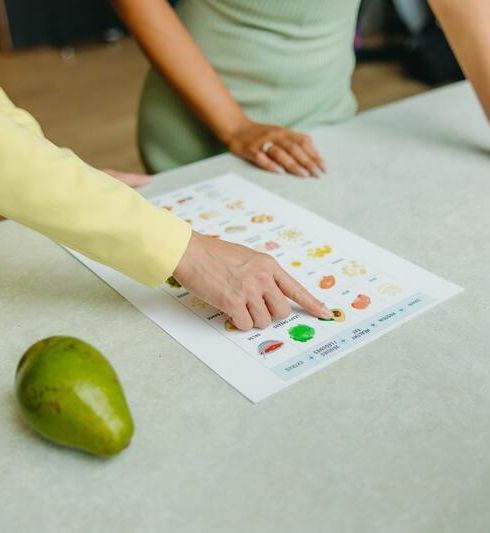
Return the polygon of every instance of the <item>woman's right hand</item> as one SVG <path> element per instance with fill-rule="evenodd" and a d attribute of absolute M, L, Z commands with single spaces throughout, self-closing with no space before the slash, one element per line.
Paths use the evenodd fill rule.
<path fill-rule="evenodd" d="M 186 250 L 173 274 L 174 278 L 198 297 L 226 313 L 238 329 L 246 331 L 253 327 L 262 328 L 268 327 L 273 319 L 284 319 L 292 312 L 288 298 L 297 303 L 313 316 L 324 318 L 333 318 L 332 312 L 285 271 L 281 267 L 274 258 L 268 255 L 240 245 L 231 243 L 193 232 Z"/>
<path fill-rule="evenodd" d="M 248 120 L 233 132 L 225 142 L 231 152 L 253 163 L 259 167 L 272 172 L 283 173 L 287 172 L 300 177 L 320 177 L 326 170 L 324 162 L 309 136 L 289 129 L 273 125 L 259 123 Z"/>

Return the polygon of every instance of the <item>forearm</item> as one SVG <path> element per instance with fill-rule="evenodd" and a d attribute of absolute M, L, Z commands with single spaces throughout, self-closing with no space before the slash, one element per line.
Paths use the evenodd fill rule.
<path fill-rule="evenodd" d="M 490 2 L 486 0 L 430 0 L 430 4 L 443 29 L 454 52 L 466 76 L 471 82 L 479 98 L 488 119 L 490 122 Z"/>
<path fill-rule="evenodd" d="M 0 214 L 32 228 L 49 237 L 150 286 L 158 285 L 173 272 L 186 248 L 191 233 L 189 225 L 169 213 L 152 206 L 133 190 L 105 174 L 87 165 L 71 152 L 58 148 L 36 132 L 13 120 L 8 111 L 0 106 Z"/>
<path fill-rule="evenodd" d="M 238 103 L 234 100 L 171 7 L 163 0 L 113 0 L 114 5 L 129 27 L 150 61 L 159 72 L 177 91 L 193 110 L 196 115 L 211 129 L 216 136 L 226 144 L 233 133 L 247 123 L 248 119 Z M 221 111 L 216 114 L 216 108 Z"/>

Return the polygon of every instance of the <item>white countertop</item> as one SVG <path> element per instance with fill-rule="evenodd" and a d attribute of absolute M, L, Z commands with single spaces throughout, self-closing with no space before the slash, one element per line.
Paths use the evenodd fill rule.
<path fill-rule="evenodd" d="M 464 287 L 467 291 L 290 388 L 254 406 L 59 247 L 40 236 L 11 222 L 0 223 L 0 531 L 5 532 L 118 532 L 154 531 L 173 533 L 473 532 L 490 530 L 490 350 L 488 340 L 490 322 L 490 129 L 468 85 L 459 84 L 365 113 L 344 124 L 322 128 L 314 135 L 330 169 L 328 177 L 317 182 L 266 174 L 227 154 L 156 177 L 147 193 L 162 192 L 231 170 Z M 12 391 L 16 363 L 30 343 L 53 334 L 76 335 L 94 344 L 110 358 L 122 381 L 135 418 L 136 434 L 131 447 L 114 460 L 105 461 L 51 445 L 29 431 L 20 419 Z"/>

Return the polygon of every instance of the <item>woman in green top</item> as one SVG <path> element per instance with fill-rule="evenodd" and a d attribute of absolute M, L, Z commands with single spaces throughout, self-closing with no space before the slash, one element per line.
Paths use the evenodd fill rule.
<path fill-rule="evenodd" d="M 165 170 L 217 154 L 227 149 L 267 170 L 282 173 L 286 171 L 299 176 L 319 176 L 324 168 L 324 163 L 309 137 L 294 130 L 304 130 L 318 125 L 347 119 L 355 113 L 356 104 L 350 88 L 350 80 L 354 64 L 352 44 L 359 0 L 178 0 L 175 12 L 165 0 L 115 0 L 115 4 L 153 64 L 144 88 L 139 114 L 139 142 L 145 164 L 150 172 Z M 443 26 L 467 76 L 471 79 L 490 117 L 490 34 L 486 25 L 490 19 L 490 3 L 485 0 L 432 0 L 431 4 Z"/>

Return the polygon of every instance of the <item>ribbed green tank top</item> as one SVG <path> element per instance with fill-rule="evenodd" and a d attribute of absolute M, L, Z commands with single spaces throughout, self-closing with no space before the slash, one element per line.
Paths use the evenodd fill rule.
<path fill-rule="evenodd" d="M 300 129 L 310 128 L 325 123 L 344 120 L 356 112 L 356 102 L 350 88 L 351 76 L 354 66 L 353 43 L 359 0 L 179 0 L 176 7 L 178 15 L 234 97 L 252 119 Z M 142 154 L 150 170 L 158 170 L 189 162 L 222 150 L 213 140 L 202 138 L 210 134 L 197 123 L 193 126 L 191 117 L 186 112 L 161 77 L 154 70 L 148 77 L 141 103 L 139 133 Z M 176 137 L 186 135 L 188 145 L 177 144 Z"/>
<path fill-rule="evenodd" d="M 235 97 L 254 119 L 290 126 L 303 127 L 345 119 L 355 113 L 356 105 L 350 87 L 350 80 L 354 64 L 353 41 L 359 0 L 179 0 L 177 10 L 183 22 Z"/>

